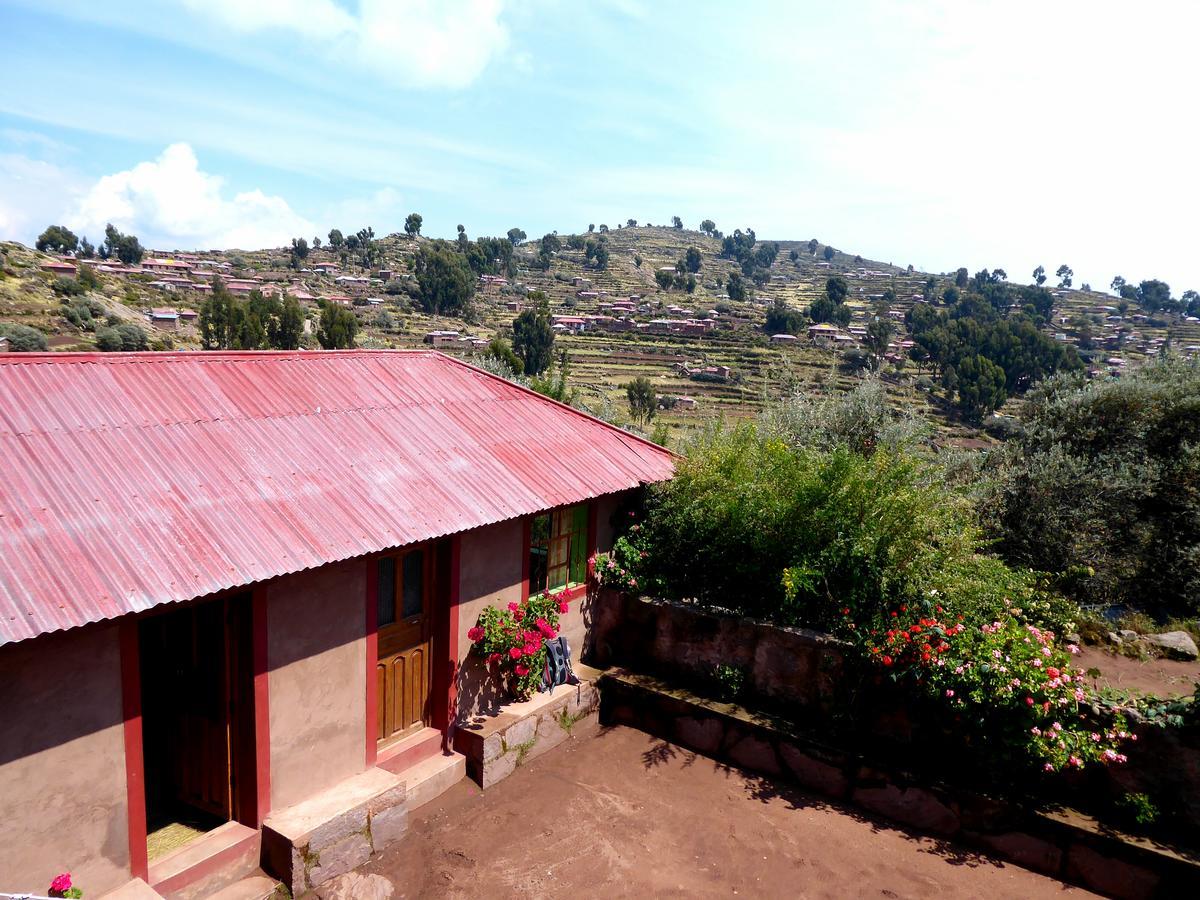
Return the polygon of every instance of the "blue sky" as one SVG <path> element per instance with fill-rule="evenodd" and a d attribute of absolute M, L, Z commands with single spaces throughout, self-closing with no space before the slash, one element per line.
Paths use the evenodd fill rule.
<path fill-rule="evenodd" d="M 865 256 L 936 271 L 997 266 L 1024 280 L 1035 265 L 1073 265 L 1077 283 L 1162 277 L 1178 292 L 1200 285 L 1194 223 L 1200 195 L 1196 148 L 1200 142 L 1200 77 L 1192 44 L 1200 19 L 1194 4 L 943 0 L 756 3 L 528 0 L 159 0 L 153 3 L 0 0 L 0 237 L 29 241 L 52 220 L 96 236 L 110 220 L 160 248 L 279 245 L 289 237 L 371 225 L 378 234 L 399 230 L 408 211 L 422 212 L 429 235 L 452 235 L 459 222 L 472 234 L 582 230 L 588 223 L 714 219 L 723 230 L 751 226 L 764 238 L 821 239 Z"/>

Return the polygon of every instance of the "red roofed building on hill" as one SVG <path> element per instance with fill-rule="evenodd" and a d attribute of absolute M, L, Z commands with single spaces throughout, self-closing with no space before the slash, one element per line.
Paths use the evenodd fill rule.
<path fill-rule="evenodd" d="M 592 627 L 582 612 L 593 555 L 612 546 L 615 528 L 643 485 L 672 477 L 675 457 L 654 444 L 436 351 L 5 354 L 0 363 L 0 659 L 0 824 L 6 889 L 33 889 L 65 868 L 96 897 L 139 877 L 162 894 L 200 896 L 261 866 L 299 894 L 342 871 L 322 862 L 379 850 L 403 833 L 408 799 L 433 796 L 463 775 L 463 741 L 496 711 L 496 686 L 466 635 L 483 609 L 549 590 L 566 590 L 570 605 L 560 624 L 577 654 Z M 181 821 L 202 833 L 183 848 L 154 857 L 147 836 Z"/>

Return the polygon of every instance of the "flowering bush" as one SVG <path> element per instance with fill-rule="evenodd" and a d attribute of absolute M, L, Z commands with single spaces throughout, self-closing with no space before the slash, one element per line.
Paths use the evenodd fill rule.
<path fill-rule="evenodd" d="M 640 535 L 641 525 L 636 523 L 630 526 L 628 534 L 617 537 L 611 553 L 598 555 L 596 559 L 596 577 L 602 585 L 620 590 L 627 593 L 640 593 L 644 590 L 645 580 L 639 580 L 638 574 L 641 561 L 646 558 L 647 553 L 635 544 Z"/>
<path fill-rule="evenodd" d="M 565 590 L 558 593 L 548 592 L 531 597 L 521 603 L 511 602 L 504 608 L 490 606 L 483 610 L 476 625 L 468 631 L 468 638 L 474 643 L 474 649 L 484 657 L 490 669 L 504 680 L 510 693 L 518 699 L 528 699 L 540 688 L 546 665 L 546 652 L 543 641 L 559 635 L 559 616 L 569 611 Z"/>
<path fill-rule="evenodd" d="M 1054 632 L 1027 621 L 1024 611 L 1008 602 L 993 622 L 968 625 L 961 615 L 949 615 L 935 593 L 925 601 L 891 610 L 884 625 L 865 629 L 854 622 L 850 608 L 843 608 L 843 631 L 863 649 L 868 658 L 894 680 L 907 682 L 953 712 L 963 734 L 978 732 L 1003 751 L 1041 767 L 1045 772 L 1082 768 L 1089 763 L 1124 763 L 1127 757 L 1119 750 L 1125 740 L 1136 740 L 1118 712 L 1103 726 L 1092 713 L 1093 697 L 1083 671 L 1071 665 L 1077 646 L 1060 646 Z"/>
<path fill-rule="evenodd" d="M 68 872 L 58 875 L 53 879 L 47 892 L 49 897 L 64 898 L 79 898 L 83 897 L 83 893 L 81 889 L 73 885 L 71 876 Z"/>

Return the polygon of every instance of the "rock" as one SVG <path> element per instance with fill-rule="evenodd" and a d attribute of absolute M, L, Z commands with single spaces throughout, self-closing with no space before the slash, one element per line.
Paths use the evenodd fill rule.
<path fill-rule="evenodd" d="M 332 880 L 318 890 L 319 900 L 391 900 L 395 888 L 388 879 L 378 874 L 363 874 L 351 872 Z"/>
<path fill-rule="evenodd" d="M 1081 636 L 1077 633 L 1068 633 L 1063 636 L 1063 640 L 1068 644 L 1073 644 L 1079 646 L 1081 646 L 1083 642 Z"/>
<path fill-rule="evenodd" d="M 1122 641 L 1135 641 L 1139 638 L 1139 634 L 1135 631 L 1128 629 L 1123 629 L 1119 631 L 1119 635 Z"/>
<path fill-rule="evenodd" d="M 1162 655 L 1173 659 L 1188 660 L 1196 660 L 1200 654 L 1195 642 L 1189 633 L 1185 631 L 1174 631 L 1163 633 L 1142 635 L 1141 641 L 1156 650 Z"/>
<path fill-rule="evenodd" d="M 1113 645 L 1120 646 L 1123 642 L 1121 637 L 1115 632 L 1110 631 L 1106 635 L 1107 640 Z"/>

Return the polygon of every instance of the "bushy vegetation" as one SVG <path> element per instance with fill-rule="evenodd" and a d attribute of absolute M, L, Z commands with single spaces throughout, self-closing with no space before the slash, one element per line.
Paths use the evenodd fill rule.
<path fill-rule="evenodd" d="M 652 491 L 643 516 L 617 542 L 612 555 L 599 563 L 601 579 L 620 588 L 721 609 L 787 626 L 812 626 L 846 639 L 853 662 L 875 677 L 906 685 L 914 704 L 936 720 L 949 713 L 965 741 L 986 749 L 990 760 L 1054 771 L 1122 761 L 1127 728 L 1119 714 L 1099 718 L 1091 708 L 1095 695 L 1060 636 L 1073 627 L 1077 607 L 1052 589 L 1048 577 L 1009 564 L 989 552 L 969 485 L 928 449 L 920 423 L 888 413 L 879 384 L 870 380 L 838 401 L 800 397 L 778 406 L 756 423 L 712 427 L 689 446 L 674 479 Z"/>
<path fill-rule="evenodd" d="M 1023 435 L 1009 442 L 990 497 L 990 512 L 1001 552 L 1015 563 L 1060 574 L 1061 587 L 1080 602 L 1101 605 L 1118 604 L 1164 616 L 1200 614 L 1200 367 L 1194 362 L 1164 359 L 1117 379 L 1085 383 L 1075 376 L 1052 379 L 1034 393 L 1025 407 Z"/>
<path fill-rule="evenodd" d="M 36 329 L 22 324 L 13 324 L 0 322 L 0 336 L 8 337 L 8 351 L 13 352 L 30 352 L 45 351 L 47 347 L 47 340 L 45 335 Z"/>

